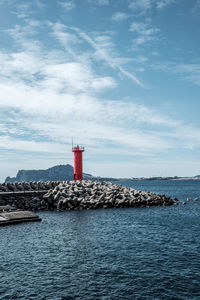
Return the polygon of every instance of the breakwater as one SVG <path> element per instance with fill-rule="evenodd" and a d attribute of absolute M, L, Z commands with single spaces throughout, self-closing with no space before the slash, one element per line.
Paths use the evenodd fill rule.
<path fill-rule="evenodd" d="M 58 181 L 49 181 L 45 182 L 37 181 L 32 181 L 30 182 L 16 182 L 12 183 L 8 182 L 1 184 L 0 185 L 0 193 L 5 192 L 18 192 L 35 191 L 41 191 L 48 190 L 55 187 L 60 183 L 62 182 Z"/>
<path fill-rule="evenodd" d="M 0 185 L 0 205 L 12 205 L 19 209 L 34 210 L 69 210 L 107 208 L 140 207 L 165 206 L 177 204 L 177 199 L 173 199 L 164 195 L 161 195 L 150 192 L 146 192 L 126 187 L 108 182 L 93 181 L 87 180 L 89 181 L 78 181 L 48 182 L 12 183 L 8 183 Z"/>
<path fill-rule="evenodd" d="M 27 210 L 46 210 L 51 208 L 44 202 L 43 195 L 50 189 L 55 187 L 61 183 L 60 181 L 56 181 L 40 182 L 32 181 L 30 182 L 16 182 L 12 183 L 8 182 L 1 184 L 0 185 L 0 205 L 9 205 L 13 206 L 18 209 Z"/>

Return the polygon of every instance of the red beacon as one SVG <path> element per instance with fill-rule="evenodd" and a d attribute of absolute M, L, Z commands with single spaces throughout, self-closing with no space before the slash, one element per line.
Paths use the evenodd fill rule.
<path fill-rule="evenodd" d="M 84 179 L 83 178 L 82 169 L 82 152 L 84 152 L 84 147 L 80 147 L 77 145 L 76 147 L 72 147 L 72 152 L 74 152 L 74 174 L 73 178 L 75 181 L 80 180 Z"/>

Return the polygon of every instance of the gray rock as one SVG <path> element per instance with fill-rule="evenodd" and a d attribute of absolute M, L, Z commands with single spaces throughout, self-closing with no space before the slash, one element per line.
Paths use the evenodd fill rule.
<path fill-rule="evenodd" d="M 57 194 L 54 195 L 54 202 L 57 202 L 60 196 L 62 196 L 61 192 L 59 191 L 58 190 Z"/>
<path fill-rule="evenodd" d="M 7 203 L 5 200 L 1 199 L 0 200 L 0 206 L 5 206 Z"/>
<path fill-rule="evenodd" d="M 4 186 L 6 185 L 0 184 L 0 191 L 1 191 L 5 192 L 9 190 Z"/>
<path fill-rule="evenodd" d="M 22 191 L 23 190 L 23 186 L 19 183 L 15 182 L 14 185 L 15 183 L 16 190 Z"/>

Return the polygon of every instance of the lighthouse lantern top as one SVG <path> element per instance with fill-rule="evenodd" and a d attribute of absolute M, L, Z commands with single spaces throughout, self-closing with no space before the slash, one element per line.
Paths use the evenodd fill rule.
<path fill-rule="evenodd" d="M 79 147 L 79 145 L 75 146 L 77 147 L 72 147 L 72 152 L 84 152 L 85 148 L 84 150 L 84 147 Z"/>

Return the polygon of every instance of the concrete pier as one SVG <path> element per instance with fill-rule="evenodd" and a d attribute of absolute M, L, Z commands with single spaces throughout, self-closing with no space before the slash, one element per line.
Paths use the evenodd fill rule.
<path fill-rule="evenodd" d="M 30 211 L 27 211 L 17 210 L 13 207 L 8 205 L 4 206 L 0 206 L 0 226 L 10 225 L 25 222 L 41 221 L 41 218 L 34 213 Z"/>

